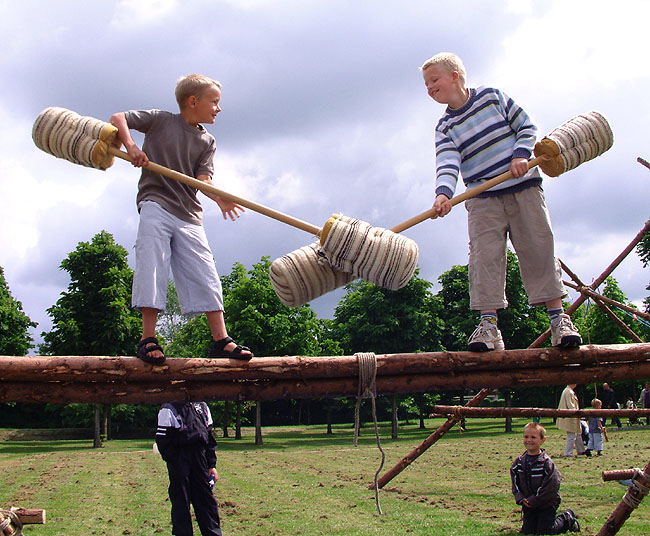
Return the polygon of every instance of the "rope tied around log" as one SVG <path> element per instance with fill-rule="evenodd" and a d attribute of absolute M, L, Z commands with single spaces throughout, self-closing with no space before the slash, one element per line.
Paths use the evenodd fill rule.
<path fill-rule="evenodd" d="M 381 445 L 378 428 L 376 409 L 376 377 L 377 365 L 375 353 L 355 353 L 359 367 L 359 379 L 357 401 L 355 411 L 355 421 L 354 446 L 358 447 L 358 438 L 360 426 L 360 407 L 362 399 L 371 397 L 373 421 L 377 446 L 381 454 L 381 461 L 377 470 L 374 475 L 374 486 L 375 500 L 378 513 L 381 515 L 382 511 L 379 501 L 379 494 L 378 477 L 383 468 L 385 461 L 385 453 Z"/>
<path fill-rule="evenodd" d="M 635 469 L 635 474 L 632 480 L 632 484 L 628 489 L 622 500 L 624 503 L 632 509 L 636 509 L 640 504 L 644 497 L 647 496 L 650 491 L 650 475 L 647 475 L 639 469 Z"/>
<path fill-rule="evenodd" d="M 0 509 L 0 534 L 11 534 L 11 536 L 23 536 L 22 527 L 23 529 L 23 525 L 18 516 L 14 512 L 10 510 Z M 11 532 L 6 531 L 8 528 Z"/>

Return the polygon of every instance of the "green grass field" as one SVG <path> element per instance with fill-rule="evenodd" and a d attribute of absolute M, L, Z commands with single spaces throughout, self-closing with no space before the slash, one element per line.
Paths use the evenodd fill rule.
<path fill-rule="evenodd" d="M 264 428 L 264 447 L 254 446 L 254 430 L 245 429 L 243 439 L 219 438 L 219 480 L 215 492 L 219 502 L 224 534 L 245 536 L 292 535 L 376 535 L 515 536 L 520 528 L 520 514 L 510 492 L 509 468 L 514 457 L 522 452 L 521 434 L 525 420 L 514 420 L 514 433 L 503 433 L 503 420 L 469 420 L 465 434 L 453 429 L 378 493 L 383 515 L 378 514 L 373 491 L 368 489 L 381 460 L 371 424 L 363 428 L 357 449 L 353 445 L 353 431 L 350 425 L 335 426 L 333 435 L 327 435 L 325 426 Z M 25 526 L 25 536 L 133 535 L 171 534 L 166 466 L 152 450 L 153 439 L 108 441 L 102 449 L 92 449 L 90 440 L 12 440 L 12 431 L 0 430 L 0 507 L 20 506 L 47 510 L 47 524 Z M 602 482 L 601 471 L 645 466 L 650 458 L 650 429 L 638 427 L 620 431 L 610 430 L 603 457 L 563 459 L 564 435 L 549 421 L 542 421 L 550 434 L 545 446 L 563 475 L 561 508 L 572 508 L 579 516 L 583 534 L 596 534 L 623 496 L 625 488 L 615 482 Z M 386 460 L 382 475 L 436 429 L 442 420 L 428 420 L 424 431 L 413 425 L 401 425 L 399 440 L 391 440 L 389 425 L 382 422 L 381 438 Z M 650 498 L 646 499 L 621 529 L 620 535 L 650 535 Z"/>

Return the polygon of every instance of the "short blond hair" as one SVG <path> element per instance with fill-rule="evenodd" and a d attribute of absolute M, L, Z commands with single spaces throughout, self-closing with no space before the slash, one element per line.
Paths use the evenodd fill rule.
<path fill-rule="evenodd" d="M 537 431 L 538 431 L 540 435 L 540 439 L 544 439 L 546 436 L 546 428 L 539 423 L 537 422 L 532 421 L 534 422 L 530 422 L 523 428 L 533 428 Z"/>
<path fill-rule="evenodd" d="M 208 88 L 215 87 L 221 89 L 221 83 L 203 75 L 197 74 L 192 74 L 181 77 L 177 81 L 175 92 L 175 96 L 179 106 L 182 110 L 184 108 L 186 100 L 193 95 L 199 99 Z"/>
<path fill-rule="evenodd" d="M 602 407 L 602 401 L 600 399 L 596 398 L 594 398 L 591 403 L 593 408 L 594 407 L 597 405 L 601 405 Z"/>
<path fill-rule="evenodd" d="M 448 52 L 441 52 L 428 59 L 419 69 L 422 71 L 431 66 L 439 66 L 451 72 L 458 71 L 461 82 L 465 85 L 467 75 L 465 67 L 460 57 L 454 53 Z"/>

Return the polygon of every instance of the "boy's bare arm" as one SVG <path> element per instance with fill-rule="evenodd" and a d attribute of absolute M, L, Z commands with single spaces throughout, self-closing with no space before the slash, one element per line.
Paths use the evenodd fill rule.
<path fill-rule="evenodd" d="M 142 167 L 149 164 L 149 160 L 146 154 L 137 146 L 132 137 L 126 119 L 125 115 L 122 111 L 111 116 L 110 123 L 118 129 L 118 139 L 122 142 L 126 149 L 132 160 L 132 164 L 136 167 Z"/>
<path fill-rule="evenodd" d="M 245 208 L 238 204 L 224 199 L 214 194 L 204 192 L 206 196 L 216 202 L 221 209 L 224 219 L 230 218 L 233 221 L 240 216 L 240 211 L 245 213 Z M 213 185 L 212 178 L 206 174 L 197 175 L 197 179 L 210 185 Z"/>

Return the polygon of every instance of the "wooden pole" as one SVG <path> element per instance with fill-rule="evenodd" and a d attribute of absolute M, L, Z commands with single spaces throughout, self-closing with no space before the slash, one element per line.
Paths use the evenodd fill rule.
<path fill-rule="evenodd" d="M 617 307 L 637 316 L 650 321 L 650 314 L 640 310 L 607 297 L 595 292 L 588 287 L 573 283 L 565 280 L 564 284 L 593 299 L 598 299 L 612 306 Z"/>
<path fill-rule="evenodd" d="M 432 415 L 439 416 L 446 416 L 450 415 L 462 417 L 485 418 L 528 417 L 603 417 L 607 418 L 620 417 L 637 417 L 650 416 L 650 409 L 583 409 L 575 410 L 544 408 L 536 408 L 532 407 L 524 408 L 492 407 L 490 408 L 436 405 L 434 406 Z"/>
<path fill-rule="evenodd" d="M 607 520 L 596 536 L 613 536 L 618 532 L 624 523 L 630 516 L 632 512 L 640 503 L 650 490 L 650 462 L 649 462 L 642 471 L 635 471 L 635 475 L 632 479 L 632 486 L 628 487 L 626 494 Z"/>
<path fill-rule="evenodd" d="M 321 357 L 291 356 L 255 358 L 249 361 L 195 358 L 168 358 L 162 366 L 152 366 L 135 357 L 61 356 L 0 356 L 0 382 L 43 382 L 57 381 L 77 383 L 98 382 L 147 382 L 158 383 L 172 380 L 181 381 L 207 381 L 221 383 L 246 380 L 306 380 L 316 378 L 343 378 L 358 377 L 358 362 L 356 356 L 327 356 Z M 639 362 L 650 360 L 650 343 L 643 344 L 587 345 L 572 349 L 550 348 L 509 350 L 484 353 L 466 352 L 437 352 L 376 355 L 378 376 L 388 376 L 430 374 L 465 374 L 469 372 L 510 369 L 540 369 L 574 365 L 593 365 L 618 362 Z"/>
<path fill-rule="evenodd" d="M 593 282 L 589 287 L 593 290 L 597 289 L 615 269 L 627 256 L 636 246 L 650 230 L 650 219 L 633 239 L 616 258 Z M 566 313 L 570 315 L 578 309 L 578 308 L 587 298 L 583 293 L 567 308 Z M 528 348 L 534 348 L 539 347 L 547 340 L 550 335 L 550 327 L 532 343 Z"/>
<path fill-rule="evenodd" d="M 602 471 L 602 477 L 603 481 L 624 480 L 630 479 L 634 477 L 637 471 L 640 471 L 640 469 L 628 469 L 624 470 Z"/>
<path fill-rule="evenodd" d="M 276 380 L 186 381 L 169 378 L 165 381 L 151 382 L 63 382 L 43 381 L 38 377 L 29 382 L 16 382 L 0 381 L 0 402 L 103 403 L 157 404 L 177 400 L 273 400 L 299 398 L 328 398 L 356 396 L 358 389 L 357 376 L 345 378 L 321 378 Z M 492 389 L 510 387 L 564 385 L 570 379 L 572 383 L 588 383 L 650 377 L 650 359 L 640 361 L 560 366 L 538 369 L 533 368 L 511 369 L 479 370 L 463 373 L 377 376 L 376 381 L 378 395 L 387 395 L 446 390 L 475 389 L 482 385 Z"/>

